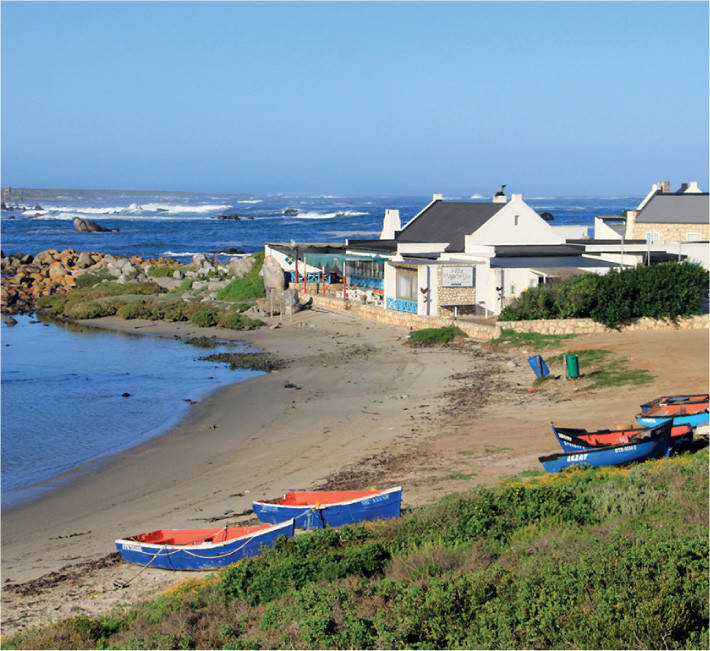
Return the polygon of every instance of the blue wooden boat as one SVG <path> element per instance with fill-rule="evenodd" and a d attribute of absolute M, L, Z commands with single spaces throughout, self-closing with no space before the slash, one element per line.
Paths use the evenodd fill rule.
<path fill-rule="evenodd" d="M 294 520 L 289 520 L 277 525 L 263 525 L 216 529 L 164 529 L 116 540 L 116 546 L 124 561 L 140 565 L 172 570 L 212 570 L 232 564 L 248 556 L 259 555 L 262 546 L 271 547 L 279 536 L 294 537 Z"/>
<path fill-rule="evenodd" d="M 599 430 L 590 432 L 581 428 L 569 428 L 557 427 L 552 423 L 552 429 L 563 451 L 569 453 L 599 447 L 619 445 L 637 441 L 653 435 L 658 428 L 665 426 L 665 422 L 653 428 L 642 428 L 611 430 Z M 671 448 L 692 441 L 693 433 L 692 428 L 687 425 L 671 426 Z"/>
<path fill-rule="evenodd" d="M 340 526 L 359 522 L 399 517 L 401 510 L 401 486 L 385 490 L 293 492 L 286 494 L 283 498 L 271 501 L 261 500 L 253 503 L 254 514 L 263 522 L 276 523 L 293 518 L 297 528 L 310 529 Z"/>
<path fill-rule="evenodd" d="M 641 410 L 644 411 L 658 405 L 675 405 L 708 402 L 710 398 L 710 394 L 695 394 L 681 395 L 663 396 L 642 404 L 640 406 Z"/>
<path fill-rule="evenodd" d="M 654 434 L 646 438 L 624 444 L 609 446 L 590 448 L 573 452 L 541 456 L 539 460 L 547 472 L 556 473 L 569 467 L 585 465 L 596 467 L 611 465 L 620 465 L 668 456 L 671 448 L 671 440 L 670 433 L 671 425 L 669 421 L 661 427 L 653 429 Z"/>
<path fill-rule="evenodd" d="M 685 424 L 694 427 L 705 424 L 709 422 L 708 399 L 698 401 L 672 404 L 656 404 L 645 410 L 636 416 L 636 420 L 642 425 L 646 427 L 652 427 L 665 420 L 672 419 L 674 425 L 681 425 Z"/>

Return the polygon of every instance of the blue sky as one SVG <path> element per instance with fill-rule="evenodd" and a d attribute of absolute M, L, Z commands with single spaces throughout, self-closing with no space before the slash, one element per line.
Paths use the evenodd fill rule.
<path fill-rule="evenodd" d="M 709 3 L 705 2 L 7 2 L 1 2 L 2 184 L 23 187 L 129 189 L 259 193 L 417 195 L 439 192 L 456 196 L 489 194 L 504 182 L 510 191 L 533 195 L 645 195 L 654 181 L 669 180 L 674 187 L 693 179 L 708 191 L 709 91 Z"/>

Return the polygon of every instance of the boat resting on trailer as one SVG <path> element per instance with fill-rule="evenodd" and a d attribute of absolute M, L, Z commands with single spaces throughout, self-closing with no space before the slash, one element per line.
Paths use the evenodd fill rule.
<path fill-rule="evenodd" d="M 589 448 L 572 452 L 541 456 L 539 460 L 547 472 L 556 473 L 569 467 L 587 465 L 593 467 L 612 465 L 620 465 L 668 456 L 671 448 L 671 422 L 669 421 L 656 428 L 651 428 L 653 433 L 642 439 L 624 444 Z"/>
<path fill-rule="evenodd" d="M 557 427 L 552 423 L 552 429 L 563 451 L 568 453 L 591 448 L 619 445 L 637 441 L 652 435 L 655 428 L 643 428 L 611 430 L 599 430 L 590 432 L 585 429 Z M 688 425 L 671 426 L 671 448 L 692 441 L 694 430 Z"/>
<path fill-rule="evenodd" d="M 255 526 L 206 529 L 164 529 L 116 540 L 116 546 L 124 561 L 134 564 L 172 570 L 211 570 L 235 563 L 245 557 L 259 555 L 262 545 L 271 547 L 279 536 L 294 537 L 294 520 L 288 520 L 277 525 L 264 524 Z"/>
<path fill-rule="evenodd" d="M 399 517 L 401 510 L 401 500 L 402 486 L 385 490 L 294 492 L 286 494 L 283 498 L 271 501 L 260 500 L 253 503 L 254 514 L 263 522 L 276 523 L 293 518 L 297 528 L 309 529 L 341 526 L 358 522 Z"/>

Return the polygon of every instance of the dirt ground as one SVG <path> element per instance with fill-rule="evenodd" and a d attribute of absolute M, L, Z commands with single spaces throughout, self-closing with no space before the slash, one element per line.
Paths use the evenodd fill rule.
<path fill-rule="evenodd" d="M 265 330 L 252 341 L 262 349 L 295 360 L 291 371 L 278 380 L 305 389 L 317 380 L 308 375 L 308 366 L 330 367 L 325 384 L 347 377 L 347 382 L 359 382 L 368 401 L 361 403 L 351 429 L 343 427 L 334 442 L 345 450 L 329 465 L 309 465 L 294 457 L 284 462 L 284 472 L 290 473 L 290 488 L 349 488 L 403 486 L 403 506 L 409 509 L 480 484 L 490 485 L 505 477 L 542 470 L 537 457 L 559 451 L 549 424 L 598 429 L 632 425 L 640 403 L 661 395 L 708 391 L 708 330 L 672 330 L 581 336 L 542 357 L 572 350 L 600 348 L 627 359 L 630 366 L 648 370 L 655 379 L 649 384 L 619 388 L 588 390 L 591 380 L 583 376 L 577 380 L 553 379 L 533 388 L 534 375 L 526 359 L 535 352 L 506 346 L 493 349 L 489 344 L 467 340 L 432 351 L 401 346 L 405 332 L 388 330 L 342 315 L 320 312 L 289 332 Z M 170 572 L 125 565 L 115 553 L 106 553 L 87 542 L 96 528 L 88 517 L 67 529 L 57 528 L 54 539 L 64 543 L 85 540 L 85 550 L 52 559 L 53 569 L 34 553 L 14 551 L 18 542 L 8 537 L 12 558 L 6 563 L 3 531 L 2 635 L 70 616 L 99 614 L 158 594 L 179 581 L 208 574 Z M 222 497 L 197 501 L 190 519 L 223 524 L 241 524 L 254 518 L 247 504 L 260 491 L 253 489 L 228 502 Z M 322 402 L 279 407 L 291 419 L 303 418 L 309 429 L 320 426 L 312 410 L 323 411 L 331 423 L 343 407 L 325 385 L 315 389 Z M 355 429 L 370 426 L 380 437 L 349 448 Z M 380 375 L 386 360 L 402 354 L 384 394 Z M 218 419 L 225 396 L 206 403 L 204 418 Z M 276 483 L 260 484 L 266 497 L 276 497 Z M 24 527 L 22 519 L 4 521 L 2 527 Z M 303 338 L 299 355 L 290 346 L 294 337 Z M 305 357 L 303 340 L 316 347 Z M 264 413 L 267 428 L 275 423 Z M 180 445 L 178 430 L 171 445 Z M 402 383 L 409 372 L 414 378 L 407 384 Z M 338 342 L 348 344 L 337 355 Z"/>

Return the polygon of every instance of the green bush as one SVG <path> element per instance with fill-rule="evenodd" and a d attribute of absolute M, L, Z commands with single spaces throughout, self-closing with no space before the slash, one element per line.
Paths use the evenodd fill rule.
<path fill-rule="evenodd" d="M 76 287 L 79 288 L 83 288 L 90 287 L 105 280 L 110 281 L 114 278 L 107 269 L 102 269 L 97 273 L 85 273 L 75 277 Z"/>
<path fill-rule="evenodd" d="M 641 317 L 675 319 L 700 313 L 702 292 L 708 289 L 708 273 L 702 267 L 686 262 L 669 262 L 632 269 L 613 270 L 603 277 L 598 286 L 597 303 L 591 313 L 593 319 L 614 329 L 629 319 Z"/>
<path fill-rule="evenodd" d="M 224 288 L 217 293 L 217 299 L 222 300 L 236 302 L 242 302 L 267 296 L 266 295 L 263 279 L 259 274 L 263 265 L 264 257 L 264 253 L 260 252 L 252 256 L 257 260 L 254 268 L 243 278 L 235 278 Z"/>
<path fill-rule="evenodd" d="M 527 289 L 508 306 L 501 311 L 499 321 L 569 318 L 591 318 L 614 329 L 629 319 L 642 317 L 675 319 L 700 313 L 702 292 L 708 289 L 708 274 L 702 267 L 686 262 L 668 262 L 624 270 L 612 269 L 605 276 L 589 273 L 581 274 L 561 283 L 551 283 Z"/>
<path fill-rule="evenodd" d="M 199 327 L 211 327 L 215 326 L 219 323 L 221 316 L 220 311 L 213 307 L 198 307 L 188 317 L 190 321 Z"/>
<path fill-rule="evenodd" d="M 169 266 L 151 266 L 147 275 L 151 277 L 172 277 L 173 273 L 178 270 L 183 272 L 190 271 L 194 271 L 194 267 L 191 265 L 173 265 Z"/>
<path fill-rule="evenodd" d="M 91 319 L 114 315 L 118 309 L 114 303 L 100 303 L 88 300 L 71 300 L 66 302 L 62 313 L 66 316 L 72 319 Z"/>
<path fill-rule="evenodd" d="M 263 324 L 261 321 L 249 318 L 235 312 L 226 312 L 221 315 L 219 322 L 219 325 L 225 328 L 236 330 L 251 330 Z"/>
<path fill-rule="evenodd" d="M 449 343 L 458 337 L 467 337 L 468 335 L 459 328 L 455 326 L 446 326 L 446 327 L 417 330 L 411 332 L 406 343 L 420 343 L 426 345 Z"/>
<path fill-rule="evenodd" d="M 116 315 L 125 320 L 140 319 L 155 319 L 155 307 L 150 303 L 138 300 L 140 301 L 132 301 L 123 305 L 116 311 Z"/>

